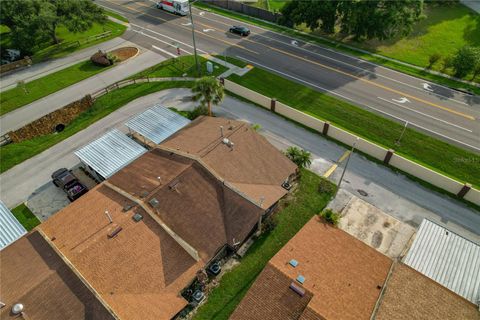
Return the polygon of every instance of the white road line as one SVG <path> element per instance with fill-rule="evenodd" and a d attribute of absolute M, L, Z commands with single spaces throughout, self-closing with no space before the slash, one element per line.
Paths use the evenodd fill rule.
<path fill-rule="evenodd" d="M 386 76 L 379 74 L 373 72 L 354 65 L 347 62 L 341 61 L 314 51 L 309 50 L 299 46 L 297 41 L 297 46 L 280 40 L 257 33 L 253 33 L 252 35 L 256 35 L 274 41 L 317 55 L 333 61 L 339 63 L 355 68 L 373 75 L 378 76 L 403 85 L 410 87 L 419 91 L 426 92 L 420 88 Z M 394 72 L 401 75 L 409 77 L 416 80 L 423 81 L 422 79 L 376 64 L 365 60 L 336 51 L 327 47 L 320 46 L 312 42 L 302 41 L 306 44 L 325 50 L 329 51 L 335 54 L 338 54 L 357 61 L 357 62 L 370 64 L 370 65 Z M 271 30 L 266 29 L 252 24 L 246 23 L 247 25 L 255 27 L 268 32 L 271 32 L 277 35 L 284 37 L 290 41 L 296 41 L 295 39 Z M 445 96 L 434 92 L 430 92 L 431 94 L 465 105 L 470 106 L 468 103 L 451 98 Z M 222 16 L 212 12 L 209 13 L 233 21 L 238 22 L 238 20 Z M 460 92 L 442 85 L 436 84 L 434 85 L 437 86 L 442 87 L 456 93 Z M 218 23 L 223 23 L 223 22 L 203 16 L 200 17 Z"/>
<path fill-rule="evenodd" d="M 154 45 L 152 45 L 152 48 L 162 52 L 174 58 L 178 57 L 177 56 L 165 50 Z"/>
<path fill-rule="evenodd" d="M 157 35 L 164 37 L 168 39 L 184 45 L 185 46 L 193 49 L 193 46 L 178 40 L 160 33 L 150 29 L 132 23 L 131 25 L 137 27 L 141 29 L 146 30 Z M 207 54 L 207 52 L 197 47 L 197 51 Z"/>
<path fill-rule="evenodd" d="M 410 108 L 404 105 L 398 104 L 387 99 L 385 99 L 381 97 L 376 97 L 379 99 L 390 103 L 400 107 L 422 115 L 433 119 L 444 123 L 448 125 L 453 126 L 455 127 L 466 131 L 472 133 L 472 130 L 467 129 L 457 125 L 444 120 L 430 115 L 424 113 Z"/>
<path fill-rule="evenodd" d="M 331 94 L 339 96 L 356 104 L 359 102 L 348 97 L 325 88 L 319 86 L 304 80 L 288 74 L 269 67 L 256 62 L 251 60 L 237 55 L 236 57 L 244 60 L 251 63 L 251 64 L 255 64 L 263 68 L 270 70 L 274 72 L 296 80 L 317 88 L 323 91 L 331 93 Z M 407 121 L 412 125 L 417 127 L 421 129 L 450 140 L 466 146 L 476 150 L 480 151 L 480 148 L 471 145 L 466 143 L 429 129 L 410 121 Z M 364 106 L 383 114 L 388 115 L 388 116 L 406 123 L 407 120 L 386 112 L 377 108 L 375 108 L 365 104 L 361 104 Z"/>
<path fill-rule="evenodd" d="M 147 34 L 142 31 L 134 30 L 132 29 L 131 31 L 135 32 L 142 35 L 150 38 L 160 42 L 168 45 L 169 46 L 173 47 L 171 43 L 164 41 L 158 38 Z M 188 54 L 192 54 L 192 53 L 182 48 L 180 48 L 180 50 Z M 164 52 L 166 52 L 166 51 L 157 47 L 156 46 L 157 50 Z M 177 57 L 176 55 L 169 53 L 167 54 L 174 56 L 172 57 Z"/>

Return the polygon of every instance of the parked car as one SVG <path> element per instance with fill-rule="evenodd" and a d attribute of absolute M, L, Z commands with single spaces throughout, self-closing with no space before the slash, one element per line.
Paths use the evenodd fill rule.
<path fill-rule="evenodd" d="M 63 168 L 54 172 L 51 177 L 53 181 L 54 185 L 62 189 L 67 195 L 68 199 L 72 202 L 79 198 L 88 191 L 88 188 L 78 180 L 78 179 L 69 169 Z"/>
<path fill-rule="evenodd" d="M 248 36 L 250 34 L 250 30 L 247 28 L 243 26 L 232 26 L 229 30 L 230 33 L 233 33 L 238 34 L 242 36 Z"/>

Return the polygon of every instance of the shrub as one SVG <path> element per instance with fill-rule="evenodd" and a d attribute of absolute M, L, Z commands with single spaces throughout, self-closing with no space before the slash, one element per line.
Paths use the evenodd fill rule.
<path fill-rule="evenodd" d="M 448 69 L 452 67 L 453 58 L 452 56 L 448 56 L 443 59 L 443 63 L 441 71 L 444 72 Z"/>
<path fill-rule="evenodd" d="M 111 62 L 106 53 L 99 50 L 99 51 L 92 55 L 90 59 L 94 64 L 102 66 L 109 66 L 113 64 L 113 62 Z"/>
<path fill-rule="evenodd" d="M 324 180 L 322 179 L 319 184 L 318 189 L 319 193 L 324 194 L 332 194 L 335 192 L 336 186 L 332 183 L 327 180 Z"/>
<path fill-rule="evenodd" d="M 254 124 L 251 126 L 253 130 L 257 132 L 261 130 L 261 128 L 262 128 L 260 124 Z"/>
<path fill-rule="evenodd" d="M 480 57 L 480 49 L 475 47 L 468 46 L 464 46 L 457 52 L 452 61 L 452 66 L 455 71 L 455 76 L 460 78 L 464 77 L 472 71 Z"/>
<path fill-rule="evenodd" d="M 441 59 L 441 55 L 437 53 L 432 54 L 429 58 L 429 65 L 426 67 L 429 69 L 431 69 L 435 63 L 436 63 Z"/>
<path fill-rule="evenodd" d="M 189 112 L 188 118 L 191 120 L 193 120 L 200 116 L 204 115 L 204 116 L 209 114 L 208 108 L 204 106 L 201 106 L 197 107 Z"/>
<path fill-rule="evenodd" d="M 320 215 L 324 220 L 333 225 L 336 226 L 338 225 L 340 219 L 340 215 L 338 213 L 334 212 L 330 209 L 326 209 L 320 213 Z"/>

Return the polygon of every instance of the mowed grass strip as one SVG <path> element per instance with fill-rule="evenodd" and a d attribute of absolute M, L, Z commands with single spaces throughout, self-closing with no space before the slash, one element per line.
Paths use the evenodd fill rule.
<path fill-rule="evenodd" d="M 185 77 L 199 77 L 195 61 L 195 57 L 192 55 L 184 55 L 164 61 L 158 64 L 138 73 L 130 78 L 133 78 L 145 76 L 152 77 L 181 77 L 185 75 Z M 212 61 L 214 68 L 212 75 L 207 73 L 206 64 L 208 60 L 201 56 L 198 56 L 201 72 L 201 76 L 218 76 L 227 70 L 227 68 Z"/>
<path fill-rule="evenodd" d="M 14 88 L 5 91 L 0 94 L 0 116 L 14 110 L 62 89 L 74 84 L 110 68 L 110 67 L 97 66 L 89 60 L 86 60 L 56 72 L 35 80 L 25 83 L 25 85 L 18 85 Z"/>
<path fill-rule="evenodd" d="M 17 143 L 13 143 L 0 147 L 0 153 L 2 161 L 0 163 L 0 172 L 3 172 L 24 161 L 44 151 L 67 138 L 82 130 L 133 100 L 140 97 L 165 89 L 172 88 L 191 87 L 192 83 L 185 81 L 171 82 L 155 82 L 130 85 L 113 91 L 105 95 L 98 98 L 90 109 L 81 114 L 65 128 L 63 132 L 46 135 L 29 140 Z"/>
<path fill-rule="evenodd" d="M 273 217 L 276 224 L 274 229 L 261 235 L 249 249 L 239 265 L 235 267 L 221 278 L 220 285 L 212 290 L 206 303 L 200 307 L 193 319 L 199 320 L 214 319 L 227 319 L 235 309 L 265 265 L 314 215 L 322 211 L 331 198 L 335 190 L 335 186 L 330 182 L 305 169 L 302 169 L 298 190 L 295 191 L 294 198 L 286 207 Z M 319 184 L 324 184 L 323 190 L 329 190 L 328 192 L 319 193 Z"/>
<path fill-rule="evenodd" d="M 243 86 L 269 97 L 273 97 L 290 106 L 317 118 L 328 121 L 352 133 L 385 147 L 395 149 L 396 153 L 404 156 L 409 159 L 462 182 L 468 182 L 478 188 L 480 184 L 480 176 L 479 155 L 426 135 L 408 127 L 399 146 L 395 144 L 403 129 L 403 125 L 346 102 L 317 91 L 259 68 L 255 68 L 242 77 L 235 75 L 230 76 L 229 79 Z"/>
<path fill-rule="evenodd" d="M 31 230 L 41 223 L 35 215 L 31 212 L 29 208 L 24 205 L 26 204 L 22 204 L 11 210 L 13 211 L 12 212 L 15 217 L 22 225 L 27 231 Z"/>

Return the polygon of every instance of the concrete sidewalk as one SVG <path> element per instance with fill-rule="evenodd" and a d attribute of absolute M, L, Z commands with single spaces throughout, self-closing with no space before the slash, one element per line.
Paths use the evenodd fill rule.
<path fill-rule="evenodd" d="M 399 220 L 417 227 L 425 217 L 436 222 L 480 244 L 480 215 L 473 209 L 460 202 L 426 188 L 404 176 L 355 153 L 350 160 L 349 167 L 343 181 L 341 189 L 353 194 Z M 190 99 L 183 98 L 191 95 L 190 89 L 168 89 L 139 98 L 82 131 L 38 155 L 16 166 L 0 175 L 1 199 L 7 206 L 12 207 L 28 199 L 31 193 L 50 181 L 50 173 L 61 167 L 72 167 L 79 162 L 72 152 L 114 127 L 126 130 L 123 124 L 130 117 L 157 103 L 180 109 L 190 109 L 194 106 Z M 285 149 L 289 146 L 296 145 L 309 151 L 313 154 L 312 170 L 323 175 L 347 149 L 302 128 L 268 111 L 227 96 L 220 107 L 215 107 L 215 113 L 219 116 L 223 116 L 261 125 L 261 133 L 274 145 L 280 149 Z M 338 181 L 343 164 L 329 178 L 334 181 Z"/>
<path fill-rule="evenodd" d="M 93 54 L 99 50 L 105 51 L 109 51 L 118 47 L 127 46 L 135 46 L 134 44 L 120 37 L 118 37 L 113 39 L 93 46 L 73 53 L 65 57 L 34 64 L 27 68 L 2 76 L 0 80 L 0 91 L 8 90 L 15 87 L 20 79 L 21 80 L 28 82 L 65 68 L 82 61 L 90 58 Z"/>
<path fill-rule="evenodd" d="M 4 135 L 10 131 L 17 129 L 49 113 L 85 96 L 87 94 L 92 93 L 98 90 L 128 77 L 165 60 L 165 57 L 152 51 L 146 50 L 142 50 L 139 55 L 112 68 L 45 97 L 35 101 L 25 106 L 8 113 L 0 117 L 0 135 Z"/>

